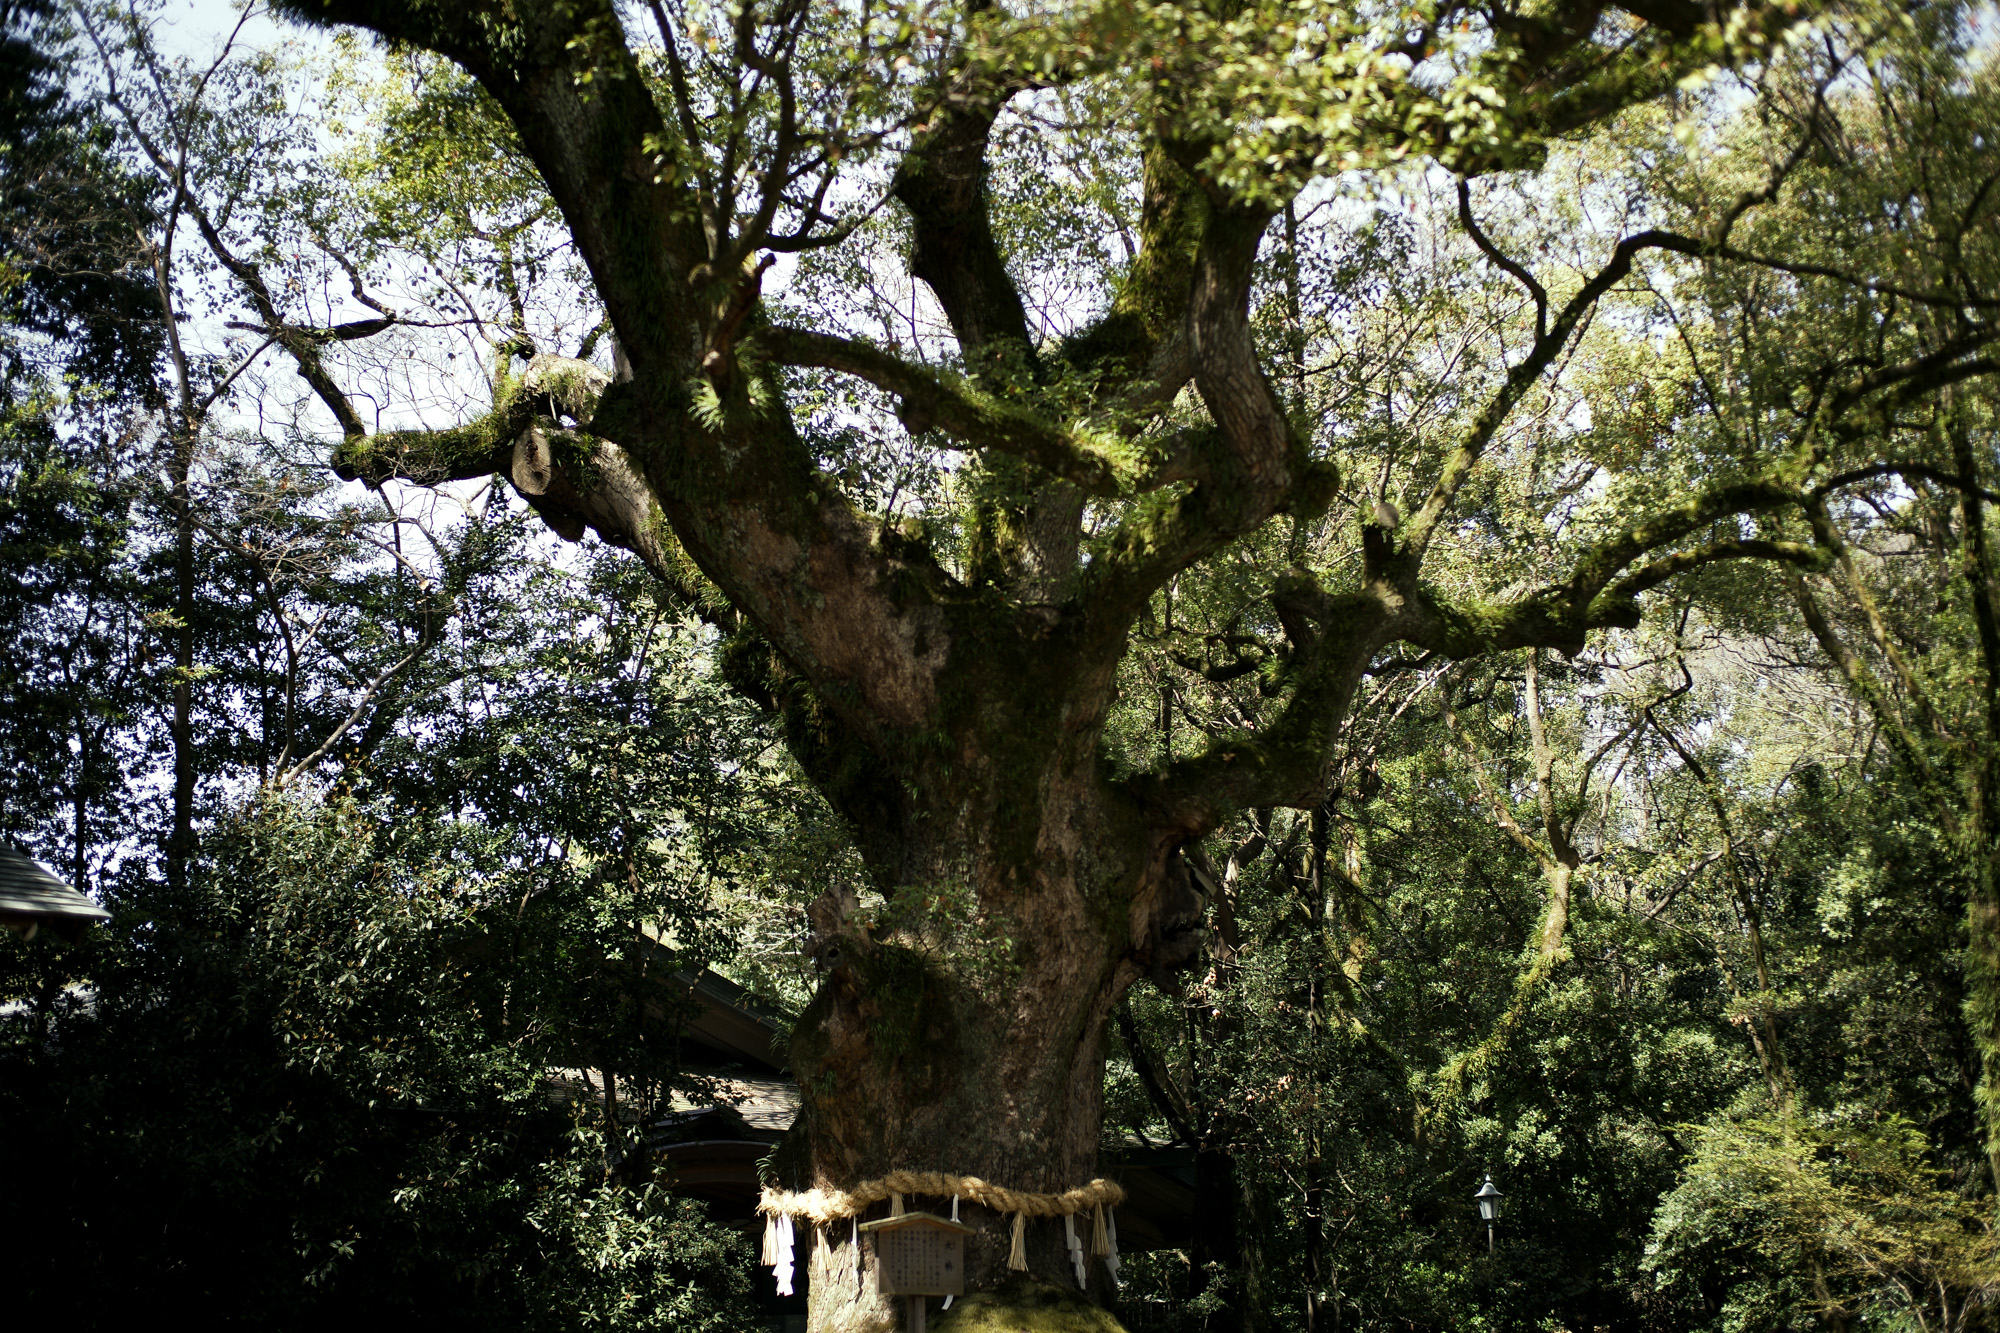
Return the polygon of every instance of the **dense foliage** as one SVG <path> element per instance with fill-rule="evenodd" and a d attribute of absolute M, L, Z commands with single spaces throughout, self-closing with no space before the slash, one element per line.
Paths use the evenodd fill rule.
<path fill-rule="evenodd" d="M 619 1025 L 566 994 L 583 969 L 567 954 L 591 940 L 562 894 L 531 894 L 524 910 L 494 897 L 507 883 L 492 840 L 379 803 L 271 798 L 212 829 L 190 893 L 118 895 L 119 920 L 24 977 L 17 950 L 9 983 L 31 996 L 10 1019 L 3 1124 L 10 1141 L 37 1145 L 15 1171 L 16 1273 L 30 1309 L 64 1310 L 83 1327 L 113 1326 L 131 1317 L 137 1298 L 203 1311 L 221 1324 L 283 1327 L 383 1318 L 447 1326 L 740 1328 L 748 1317 L 745 1245 L 653 1180 L 607 1177 L 606 1118 L 550 1098 L 546 1067 L 570 1048 L 581 1020 L 596 1038 Z"/>
<path fill-rule="evenodd" d="M 152 225 L 142 167 L 117 156 L 102 109 L 64 94 L 80 52 L 56 13 L 7 10 L 5 57 L 29 73 L 9 107 L 5 364 L 0 435 L 0 690 L 5 834 L 115 911 L 77 946 L 50 935 L 0 942 L 0 1136 L 21 1147 L 6 1207 L 20 1312 L 92 1328 L 127 1323 L 140 1308 L 197 1309 L 217 1324 L 296 1328 L 374 1318 L 457 1326 L 740 1328 L 753 1321 L 748 1246 L 656 1175 L 642 1139 L 676 1093 L 699 1094 L 675 1054 L 682 999 L 670 976 L 741 954 L 727 913 L 757 899 L 776 866 L 810 864 L 824 817 L 747 710 L 714 681 L 711 637 L 614 559 L 560 554 L 506 507 L 474 493 L 401 511 L 340 493 L 277 432 L 206 427 L 186 469 L 191 580 L 175 564 L 174 436 L 159 408 L 175 391 L 153 274 L 130 287 Z M 165 873 L 179 750 L 189 755 L 200 850 L 177 880 Z M 179 669 L 170 645 L 185 627 L 196 667 Z M 186 730 L 173 727 L 178 683 L 191 685 Z"/>

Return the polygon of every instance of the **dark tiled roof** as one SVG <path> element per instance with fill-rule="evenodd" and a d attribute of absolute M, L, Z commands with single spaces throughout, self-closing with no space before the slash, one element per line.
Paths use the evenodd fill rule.
<path fill-rule="evenodd" d="M 676 984 L 688 987 L 697 1003 L 698 1011 L 687 1027 L 686 1040 L 696 1046 L 706 1046 L 721 1060 L 743 1063 L 766 1073 L 783 1072 L 786 1062 L 781 1052 L 784 1038 L 791 1028 L 791 1018 L 756 1000 L 743 988 L 709 969 L 696 976 L 684 971 L 673 974 Z"/>
<path fill-rule="evenodd" d="M 52 922 L 81 922 L 107 919 L 110 914 L 26 856 L 10 848 L 0 845 L 0 918 L 30 918 Z"/>

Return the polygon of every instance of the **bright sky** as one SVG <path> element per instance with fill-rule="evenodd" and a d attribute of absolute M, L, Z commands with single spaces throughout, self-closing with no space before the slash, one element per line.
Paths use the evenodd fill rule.
<path fill-rule="evenodd" d="M 327 42 L 327 31 L 271 16 L 263 0 L 248 0 L 254 9 L 244 22 L 245 0 L 170 0 L 157 11 L 155 34 L 159 48 L 168 55 L 182 57 L 199 66 L 213 60 L 234 31 L 238 50 L 270 50 L 285 44 L 314 48 Z M 426 489 L 390 484 L 383 497 L 401 512 L 422 511 L 434 527 L 453 523 L 452 510 L 475 502 L 487 485 L 482 481 Z M 253 392 L 218 409 L 217 421 L 233 429 L 249 430 L 258 428 L 261 408 Z M 278 377 L 290 395 L 304 396 L 303 384 L 291 384 L 283 353 L 271 348 L 259 359 L 266 371 Z M 202 333 L 221 335 L 213 320 L 193 319 L 198 343 Z M 484 390 L 476 374 L 458 390 L 473 397 Z M 347 500 L 361 500 L 365 493 L 358 482 L 342 487 Z M 442 424 L 411 419 L 385 422 L 389 425 Z M 368 313 L 343 309 L 333 313 L 336 318 Z M 366 414 L 369 399 L 365 396 L 360 406 Z M 331 437 L 331 424 L 323 423 Z"/>
<path fill-rule="evenodd" d="M 170 52 L 194 57 L 211 56 L 242 16 L 242 5 L 231 0 L 172 0 L 161 9 L 159 34 L 162 47 Z M 310 38 L 313 32 L 302 25 L 275 21 L 263 12 L 264 6 L 260 4 L 244 30 L 244 37 L 252 47 L 267 47 L 289 38 Z"/>

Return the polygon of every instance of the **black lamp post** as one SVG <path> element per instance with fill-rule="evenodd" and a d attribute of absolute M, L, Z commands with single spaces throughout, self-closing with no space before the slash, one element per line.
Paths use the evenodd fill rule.
<path fill-rule="evenodd" d="M 1501 1214 L 1502 1194 L 1493 1183 L 1489 1166 L 1483 1184 L 1474 1197 L 1481 1217 L 1487 1224 L 1489 1243 L 1489 1254 L 1494 1253 L 1494 1224 Z"/>

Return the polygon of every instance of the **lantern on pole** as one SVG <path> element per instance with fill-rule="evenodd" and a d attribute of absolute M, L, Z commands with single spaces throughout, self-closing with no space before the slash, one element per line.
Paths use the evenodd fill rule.
<path fill-rule="evenodd" d="M 1503 1194 L 1494 1184 L 1489 1166 L 1486 1172 L 1484 1183 L 1474 1196 L 1474 1201 L 1478 1208 L 1480 1216 L 1487 1226 L 1489 1242 L 1489 1254 L 1494 1253 L 1494 1223 L 1500 1218 Z"/>

